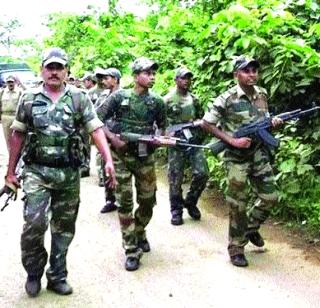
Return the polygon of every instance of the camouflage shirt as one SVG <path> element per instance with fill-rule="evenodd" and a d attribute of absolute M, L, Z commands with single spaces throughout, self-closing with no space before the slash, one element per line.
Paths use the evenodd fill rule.
<path fill-rule="evenodd" d="M 106 99 L 97 110 L 98 116 L 104 123 L 109 119 L 113 118 L 116 122 L 117 128 L 112 131 L 116 133 L 127 132 L 146 134 L 150 134 L 154 133 L 156 127 L 164 130 L 166 126 L 166 110 L 165 105 L 161 97 L 151 92 L 144 95 L 138 95 L 132 90 L 127 90 L 121 89 L 108 96 Z"/>
<path fill-rule="evenodd" d="M 167 105 L 167 111 L 168 121 L 169 125 L 171 125 L 179 123 L 192 121 L 198 119 L 202 117 L 204 113 L 200 104 L 197 98 L 193 94 L 189 92 L 183 96 L 178 93 L 176 88 L 174 88 L 164 97 L 164 101 Z"/>
<path fill-rule="evenodd" d="M 100 96 L 105 90 L 104 88 L 99 88 L 97 85 L 95 86 L 91 89 L 88 92 L 89 97 L 94 105 L 95 105 L 97 101 Z"/>
<path fill-rule="evenodd" d="M 205 113 L 203 119 L 209 123 L 219 126 L 226 132 L 231 134 L 241 126 L 250 122 L 255 121 L 269 115 L 267 101 L 267 93 L 265 89 L 255 86 L 254 89 L 254 93 L 251 98 L 246 95 L 239 85 L 236 85 L 219 96 L 214 101 L 209 107 L 209 111 Z"/>
<path fill-rule="evenodd" d="M 25 92 L 22 97 L 19 103 L 15 119 L 11 127 L 14 130 L 28 133 L 28 137 L 33 136 L 37 143 L 36 148 L 32 142 L 27 146 L 34 146 L 37 153 L 37 158 L 47 162 L 53 160 L 62 158 L 66 160 L 69 155 L 70 137 L 82 126 L 89 134 L 103 125 L 97 116 L 89 97 L 82 91 L 72 86 L 66 85 L 65 90 L 55 104 L 46 94 L 43 86 Z"/>

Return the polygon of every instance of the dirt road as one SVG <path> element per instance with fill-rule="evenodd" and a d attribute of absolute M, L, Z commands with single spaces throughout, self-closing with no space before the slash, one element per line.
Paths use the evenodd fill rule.
<path fill-rule="evenodd" d="M 262 230 L 266 240 L 266 249 L 260 250 L 249 244 L 247 248 L 247 256 L 250 264 L 249 268 L 236 268 L 230 264 L 226 250 L 227 240 L 227 214 L 220 199 L 215 197 L 210 191 L 206 191 L 200 203 L 203 216 L 200 222 L 193 221 L 185 214 L 185 224 L 176 228 L 170 224 L 167 183 L 163 172 L 160 172 L 157 196 L 158 200 L 153 219 L 147 229 L 152 251 L 143 256 L 141 268 L 135 272 L 126 272 L 123 267 L 124 259 L 118 222 L 117 213 L 103 214 L 98 213 L 103 204 L 103 189 L 98 187 L 95 174 L 81 181 L 81 205 L 75 238 L 70 247 L 68 258 L 69 280 L 74 289 L 74 294 L 63 298 L 45 290 L 46 278 L 42 279 L 43 288 L 38 298 L 30 299 L 24 292 L 25 273 L 20 261 L 20 235 L 22 227 L 22 201 L 12 203 L 4 212 L 0 212 L 0 307 L 112 307 L 116 308 L 191 307 L 310 307 L 320 307 L 320 263 L 316 255 L 307 255 L 304 249 L 294 247 L 299 243 L 299 239 L 292 240 L 287 232 L 278 226 L 266 225 Z M 4 175 L 7 158 L 2 133 L 0 133 L 0 179 Z M 48 232 L 45 245 L 49 247 L 50 237 Z M 4 203 L 1 198 L 0 206 Z"/>

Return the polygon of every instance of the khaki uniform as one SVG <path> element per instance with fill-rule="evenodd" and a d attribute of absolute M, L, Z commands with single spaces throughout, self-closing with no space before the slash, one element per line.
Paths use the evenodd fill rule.
<path fill-rule="evenodd" d="M 0 107 L 1 114 L 0 114 L 3 130 L 4 135 L 6 142 L 8 152 L 10 151 L 9 146 L 9 140 L 11 135 L 11 131 L 10 127 L 12 124 L 15 117 L 15 114 L 19 99 L 20 98 L 23 91 L 17 87 L 15 87 L 13 91 L 11 91 L 7 88 L 3 89 L 0 93 L 0 101 L 1 109 Z"/>

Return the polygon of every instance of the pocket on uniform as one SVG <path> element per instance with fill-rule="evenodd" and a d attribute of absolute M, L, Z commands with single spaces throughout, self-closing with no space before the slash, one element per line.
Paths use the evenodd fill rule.
<path fill-rule="evenodd" d="M 68 105 L 65 105 L 64 108 L 64 113 L 62 117 L 62 122 L 64 127 L 73 128 L 74 128 L 75 124 L 74 123 L 74 114 Z"/>
<path fill-rule="evenodd" d="M 48 120 L 48 115 L 47 117 L 48 111 L 47 106 L 36 106 L 32 108 L 32 112 L 33 122 L 34 127 L 39 128 L 43 128 L 48 126 L 49 125 Z"/>

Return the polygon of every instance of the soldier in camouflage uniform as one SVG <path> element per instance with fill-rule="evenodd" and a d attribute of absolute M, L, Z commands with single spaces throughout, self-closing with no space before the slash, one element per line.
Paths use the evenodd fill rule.
<path fill-rule="evenodd" d="M 202 149 L 192 148 L 175 148 L 173 147 L 168 149 L 168 168 L 169 194 L 171 209 L 171 222 L 174 226 L 183 224 L 183 207 L 185 207 L 192 218 L 198 220 L 202 217 L 197 205 L 198 200 L 206 185 L 208 178 L 208 166 Z M 165 103 L 167 103 L 167 113 L 169 125 L 172 125 L 196 120 L 203 117 L 203 110 L 196 97 L 189 91 L 193 75 L 191 71 L 186 68 L 182 67 L 177 70 L 175 78 L 176 87 L 169 92 L 164 98 Z M 201 143 L 201 130 L 198 128 L 176 132 L 175 137 L 192 139 L 192 143 Z M 186 163 L 190 163 L 192 174 L 192 178 L 190 186 L 185 199 L 183 199 L 182 186 Z"/>
<path fill-rule="evenodd" d="M 155 75 L 158 65 L 149 59 L 145 58 L 139 58 L 134 61 L 132 68 L 135 82 L 134 89 L 126 90 L 120 90 L 110 95 L 97 111 L 99 116 L 103 122 L 113 117 L 116 123 L 117 131 L 114 128 L 113 133 L 106 129 L 106 133 L 111 143 L 114 150 L 112 153 L 116 170 L 118 175 L 117 179 L 119 184 L 116 190 L 116 199 L 119 204 L 118 212 L 126 258 L 125 267 L 127 271 L 133 271 L 139 269 L 141 253 L 150 251 L 150 246 L 146 236 L 145 229 L 149 222 L 152 216 L 154 206 L 156 202 L 156 182 L 155 165 L 153 152 L 153 148 L 141 143 L 127 143 L 120 139 L 117 134 L 127 132 L 142 134 L 155 134 L 155 126 L 160 130 L 164 130 L 166 123 L 166 110 L 162 98 L 148 90 L 153 86 L 155 79 Z M 132 177 L 134 175 L 138 207 L 133 213 L 133 205 Z"/>
<path fill-rule="evenodd" d="M 238 138 L 231 137 L 233 133 L 242 125 L 269 116 L 266 90 L 257 86 L 259 63 L 255 60 L 242 56 L 235 62 L 234 74 L 238 84 L 216 98 L 209 110 L 203 118 L 203 128 L 230 145 L 224 154 L 224 158 L 228 179 L 228 188 L 226 199 L 230 207 L 229 234 L 229 241 L 228 250 L 232 264 L 236 266 L 248 266 L 244 253 L 244 248 L 248 241 L 259 247 L 264 246 L 264 241 L 259 232 L 259 226 L 269 217 L 270 207 L 277 202 L 276 187 L 272 168 L 270 164 L 270 150 L 260 141 L 246 137 Z M 247 181 L 251 184 L 252 192 L 256 199 L 253 205 L 249 209 L 250 201 L 246 187 Z M 276 126 L 282 123 L 281 119 L 273 117 L 272 124 Z"/>
<path fill-rule="evenodd" d="M 51 240 L 50 265 L 46 272 L 48 282 L 47 289 L 62 295 L 72 294 L 72 289 L 66 280 L 67 276 L 66 259 L 68 248 L 74 236 L 79 204 L 80 177 L 79 168 L 82 162 L 82 145 L 79 133 L 80 127 L 84 127 L 90 134 L 106 162 L 106 172 L 110 174 L 110 186 L 114 188 L 116 183 L 114 168 L 108 144 L 102 129 L 103 124 L 98 118 L 91 102 L 87 95 L 80 90 L 64 83 L 67 72 L 67 56 L 61 48 L 52 48 L 43 53 L 41 73 L 44 81 L 43 85 L 36 89 L 25 92 L 20 101 L 17 110 L 16 117 L 11 127 L 13 130 L 9 163 L 6 179 L 6 183 L 19 187 L 19 182 L 15 174 L 15 168 L 20 157 L 25 142 L 25 150 L 23 156 L 25 163 L 23 178 L 23 188 L 25 193 L 24 216 L 25 222 L 21 238 L 22 260 L 23 265 L 28 275 L 25 287 L 27 294 L 32 297 L 37 296 L 41 288 L 41 280 L 48 257 L 44 244 L 44 236 L 49 224 L 51 228 Z"/>
<path fill-rule="evenodd" d="M 96 110 L 101 101 L 99 98 L 102 94 L 105 95 L 109 93 L 109 90 L 106 88 L 104 80 L 107 78 L 106 71 L 106 69 L 100 68 L 96 68 L 95 71 L 95 76 L 97 83 L 95 86 L 88 91 L 88 94 L 95 107 Z M 100 154 L 98 153 L 97 152 L 96 159 L 96 167 L 98 175 L 98 184 L 100 187 L 104 187 L 104 179 L 103 172 L 101 167 L 102 163 L 102 159 Z"/>
<path fill-rule="evenodd" d="M 103 83 L 106 89 L 101 95 L 98 99 L 96 106 L 99 106 L 101 102 L 105 101 L 107 98 L 109 96 L 120 89 L 120 84 L 121 74 L 119 70 L 115 68 L 108 68 L 105 72 L 105 76 L 103 79 Z M 100 212 L 103 213 L 108 213 L 117 210 L 116 200 L 114 191 L 106 185 L 107 181 L 103 166 L 104 162 L 101 158 L 101 165 L 100 169 L 102 170 L 103 181 L 105 189 L 105 199 L 106 203 L 103 207 Z M 113 123 L 113 119 L 111 119 L 104 124 L 110 129 L 112 129 Z"/>

